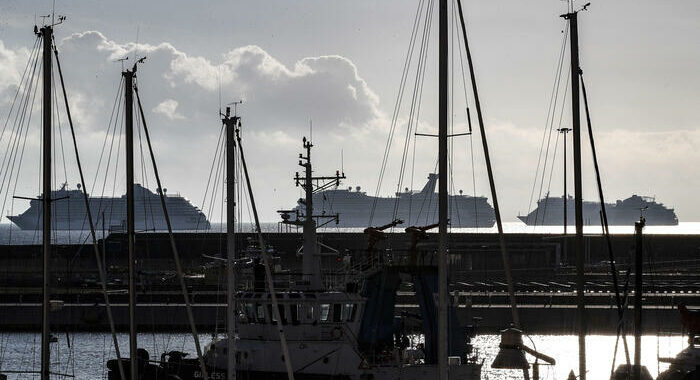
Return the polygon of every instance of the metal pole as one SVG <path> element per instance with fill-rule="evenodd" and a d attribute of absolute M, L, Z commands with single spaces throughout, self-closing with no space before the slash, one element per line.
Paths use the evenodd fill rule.
<path fill-rule="evenodd" d="M 643 216 L 639 221 L 635 223 L 635 287 L 634 310 L 634 332 L 635 336 L 634 359 L 633 379 L 637 380 L 641 380 L 641 345 L 642 321 L 643 275 L 643 236 L 642 231 L 645 224 Z"/>
<path fill-rule="evenodd" d="M 564 208 L 563 213 L 564 221 L 563 225 L 564 229 L 564 235 L 567 236 L 568 216 L 568 202 L 567 179 L 567 133 L 572 130 L 569 128 L 561 128 L 557 130 L 563 134 L 563 200 Z M 564 247 L 565 257 L 566 255 L 566 247 Z"/>
<path fill-rule="evenodd" d="M 303 270 L 304 280 L 309 280 L 312 289 L 321 289 L 321 280 L 320 267 L 316 261 L 316 256 L 317 242 L 315 221 L 313 218 L 313 185 L 311 155 L 311 148 L 314 146 L 310 140 L 305 140 L 303 144 L 306 151 L 305 163 L 301 164 L 305 169 L 305 180 L 304 182 L 306 219 L 305 217 L 303 232 L 304 236 L 303 255 Z"/>
<path fill-rule="evenodd" d="M 106 245 L 105 224 L 105 214 L 103 210 L 102 215 L 102 258 L 105 274 L 107 270 L 106 253 Z"/>
<path fill-rule="evenodd" d="M 48 380 L 50 376 L 50 337 L 49 314 L 50 257 L 51 253 L 51 174 L 52 114 L 51 86 L 52 80 L 52 54 L 51 50 L 53 30 L 51 26 L 45 26 L 40 29 L 43 41 L 43 197 L 42 201 L 43 219 L 42 295 L 42 326 L 41 349 L 41 376 L 42 380 Z"/>
<path fill-rule="evenodd" d="M 235 294 L 236 289 L 235 268 L 236 257 L 235 244 L 235 136 L 235 130 L 238 117 L 230 117 L 230 107 L 227 107 L 224 122 L 226 130 L 226 157 L 227 179 L 227 279 L 227 295 L 228 299 L 227 308 L 227 336 L 228 340 L 227 361 L 227 380 L 236 380 L 235 345 L 236 318 L 235 320 L 236 309 Z"/>
<path fill-rule="evenodd" d="M 447 236 L 448 204 L 447 164 L 448 150 L 447 137 L 448 131 L 448 20 L 448 0 L 440 0 L 439 5 L 439 185 L 439 240 L 438 273 L 438 303 L 439 307 L 438 324 L 438 372 L 440 380 L 448 379 L 447 367 L 448 345 L 448 329 L 447 306 L 448 300 L 447 273 Z"/>
<path fill-rule="evenodd" d="M 563 135 L 563 189 L 563 220 L 564 218 L 563 226 L 564 230 L 563 232 L 564 236 L 563 245 L 563 255 L 566 261 L 568 259 L 567 248 L 568 244 L 566 239 L 568 222 L 568 202 L 567 179 L 567 133 L 572 130 L 569 128 L 561 128 L 557 130 Z"/>
<path fill-rule="evenodd" d="M 472 59 L 469 46 L 461 3 L 461 0 L 457 0 L 463 36 L 469 69 L 474 99 L 474 103 L 476 108 L 480 131 L 482 138 L 482 144 L 490 187 L 499 239 L 499 243 L 509 295 L 510 304 L 513 323 L 515 327 L 520 328 L 519 318 L 512 277 L 509 257 L 506 248 L 502 222 L 490 157 L 487 139 L 483 119 L 483 115 L 481 107 Z"/>
<path fill-rule="evenodd" d="M 563 16 L 569 20 L 570 33 L 571 67 L 572 119 L 572 129 L 574 136 L 574 174 L 575 196 L 575 215 L 576 229 L 575 242 L 577 285 L 578 336 L 579 346 L 579 379 L 586 380 L 586 320 L 584 286 L 584 263 L 582 197 L 581 141 L 580 120 L 579 81 L 579 73 L 580 69 L 579 62 L 577 19 L 577 12 L 573 12 Z"/>
<path fill-rule="evenodd" d="M 137 329 L 135 315 L 136 309 L 135 264 L 134 246 L 135 240 L 134 211 L 134 179 L 133 156 L 133 84 L 134 72 L 127 70 L 122 73 L 125 79 L 125 128 L 126 150 L 126 180 L 127 212 L 128 253 L 129 297 L 129 336 L 130 358 L 130 379 L 138 379 L 137 346 Z"/>

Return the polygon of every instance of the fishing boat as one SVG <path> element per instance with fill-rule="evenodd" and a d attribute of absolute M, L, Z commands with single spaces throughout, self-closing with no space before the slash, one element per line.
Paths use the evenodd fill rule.
<path fill-rule="evenodd" d="M 303 274 L 275 275 L 275 284 L 288 284 L 284 287 L 274 286 L 276 301 L 266 287 L 265 271 L 260 270 L 244 271 L 239 280 L 252 286 L 238 291 L 235 298 L 238 305 L 235 364 L 237 374 L 246 378 L 287 378 L 288 359 L 295 378 L 396 379 L 436 378 L 438 373 L 437 358 L 437 309 L 433 295 L 437 290 L 437 266 L 425 264 L 416 265 L 415 257 L 411 266 L 411 250 L 397 251 L 378 257 L 369 257 L 333 272 L 321 271 L 322 247 L 317 241 L 313 199 L 314 183 L 319 177 L 312 177 L 311 141 L 303 140 L 306 155 L 302 155 L 306 176 L 299 181 L 306 192 L 306 213 L 298 220 L 287 222 L 303 224 L 304 228 L 303 256 Z M 457 321 L 455 309 L 451 307 L 450 340 L 450 374 L 461 379 L 480 379 L 481 365 L 479 358 L 471 354 L 466 343 L 470 340 Z M 402 276 L 409 276 L 417 292 L 422 328 L 423 341 L 412 344 L 404 321 L 408 316 L 395 313 L 396 295 Z M 211 344 L 205 355 L 208 366 L 218 369 L 227 368 L 227 354 L 230 350 L 229 339 Z M 421 263 L 437 262 L 435 253 L 426 253 Z M 341 180 L 338 174 L 332 182 Z"/>

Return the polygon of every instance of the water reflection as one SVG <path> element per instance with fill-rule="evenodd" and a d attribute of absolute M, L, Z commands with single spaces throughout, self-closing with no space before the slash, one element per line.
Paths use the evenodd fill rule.
<path fill-rule="evenodd" d="M 52 370 L 60 373 L 73 374 L 80 379 L 101 379 L 106 375 L 104 370 L 106 361 L 115 357 L 109 334 L 101 333 L 78 333 L 69 335 L 56 333 L 59 342 L 52 344 Z M 532 338 L 537 350 L 555 358 L 557 362 L 555 367 L 541 366 L 540 379 L 565 379 L 571 369 L 578 371 L 578 360 L 577 337 L 573 335 L 533 335 Z M 31 333 L 0 334 L 0 370 L 17 370 L 30 371 L 39 369 L 39 335 Z M 663 363 L 657 364 L 657 355 L 661 357 L 672 357 L 686 347 L 687 337 L 680 335 L 672 336 L 643 336 L 642 360 L 654 377 L 669 366 Z M 589 379 L 609 379 L 615 342 L 615 336 L 587 336 L 587 366 Z M 155 359 L 163 352 L 169 350 L 180 350 L 185 352 L 194 353 L 194 345 L 189 334 L 179 333 L 169 334 L 159 333 L 157 334 L 140 334 L 139 338 L 140 346 L 146 348 Z M 473 342 L 484 360 L 483 379 L 522 379 L 522 371 L 490 369 L 490 366 L 498 351 L 499 335 L 478 335 Z M 128 356 L 128 336 L 122 333 L 119 338 L 122 355 Z M 617 354 L 617 363 L 624 362 L 624 351 L 620 343 Z M 31 379 L 39 376 L 23 375 L 10 375 L 7 379 Z M 202 344 L 211 343 L 211 336 L 202 334 L 201 339 Z M 631 356 L 633 351 L 633 339 L 628 339 Z M 70 336 L 72 350 L 68 349 L 66 342 Z"/>

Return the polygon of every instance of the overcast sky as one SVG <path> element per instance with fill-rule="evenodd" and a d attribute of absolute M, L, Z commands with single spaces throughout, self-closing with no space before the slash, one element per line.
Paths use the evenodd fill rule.
<path fill-rule="evenodd" d="M 140 90 L 165 185 L 201 206 L 221 124 L 218 115 L 220 87 L 223 102 L 245 99 L 239 110 L 244 122 L 246 152 L 262 220 L 275 221 L 277 209 L 293 207 L 300 193 L 292 182 L 302 137 L 309 134 L 309 120 L 313 120 L 316 173 L 329 174 L 340 168 L 342 149 L 348 186 L 358 186 L 374 195 L 418 0 L 346 1 L 74 1 L 56 0 L 56 13 L 69 16 L 55 31 L 88 180 L 92 184 L 120 78 L 120 57 L 148 56 L 138 73 Z M 651 195 L 676 210 L 681 221 L 700 221 L 700 206 L 696 189 L 700 188 L 700 134 L 698 118 L 700 111 L 700 2 L 696 1 L 597 1 L 579 17 L 581 53 L 606 197 L 612 201 L 636 194 Z M 567 7 L 563 1 L 467 1 L 464 5 L 502 212 L 506 222 L 527 211 L 565 24 L 559 16 Z M 32 29 L 39 15 L 51 13 L 51 1 L 0 1 L 0 119 L 4 123 L 20 77 L 35 39 Z M 432 34 L 418 129 L 432 131 L 437 125 L 436 28 Z M 417 140 L 414 171 L 409 170 L 402 186 L 420 189 L 436 162 L 436 142 L 428 138 Z M 32 196 L 40 192 L 37 170 L 39 129 L 36 124 L 30 133 L 17 195 Z M 473 194 L 469 141 L 465 136 L 454 139 L 454 188 Z M 404 103 L 381 194 L 387 196 L 396 191 L 408 106 Z M 481 150 L 475 149 L 476 193 L 490 197 Z M 584 152 L 585 199 L 596 199 L 589 152 Z M 559 196 L 562 192 L 560 147 L 551 186 L 543 185 Z M 455 131 L 464 129 L 464 96 L 455 96 Z M 455 93 L 462 92 L 461 74 L 455 78 Z M 570 126 L 569 106 L 564 109 L 564 126 Z M 72 187 L 79 179 L 69 171 L 68 180 Z M 219 220 L 220 205 L 209 217 Z M 480 147 L 480 136 L 474 135 L 473 147 Z M 15 214 L 27 207 L 17 201 Z"/>

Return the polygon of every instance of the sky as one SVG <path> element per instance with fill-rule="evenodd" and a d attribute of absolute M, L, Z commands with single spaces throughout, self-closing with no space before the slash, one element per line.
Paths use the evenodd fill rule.
<path fill-rule="evenodd" d="M 218 222 L 221 214 L 221 196 L 204 195 L 221 128 L 219 105 L 243 99 L 238 111 L 243 121 L 244 147 L 262 220 L 277 221 L 276 210 L 293 207 L 301 194 L 292 181 L 303 136 L 313 137 L 315 174 L 332 174 L 341 167 L 348 178 L 343 184 L 375 195 L 419 0 L 347 1 L 202 1 L 99 1 L 55 0 L 55 11 L 68 19 L 54 29 L 82 158 L 91 194 L 122 194 L 125 173 L 112 165 L 108 185 L 102 186 L 106 165 L 100 158 L 121 76 L 120 58 L 128 56 L 127 68 L 141 55 L 148 58 L 138 69 L 138 84 L 165 188 L 183 194 Z M 648 195 L 675 209 L 681 221 L 700 221 L 700 203 L 694 190 L 700 187 L 697 164 L 700 160 L 700 74 L 700 1 L 597 1 L 579 16 L 581 63 L 586 83 L 606 200 L 623 199 L 633 194 Z M 547 191 L 562 195 L 561 140 L 553 161 L 556 136 L 552 136 L 544 181 L 535 177 L 548 116 L 550 100 L 565 29 L 565 1 L 467 1 L 463 3 L 501 211 L 505 221 L 513 221 Z M 32 28 L 51 12 L 52 1 L 0 1 L 0 121 L 4 124 L 35 39 Z M 420 137 L 409 147 L 403 181 L 399 182 L 404 139 L 409 121 L 410 95 L 404 95 L 379 195 L 388 196 L 405 187 L 419 190 L 436 164 L 437 141 Z M 469 194 L 490 196 L 480 135 L 452 138 L 452 188 Z M 437 124 L 437 12 L 429 39 L 418 132 L 435 132 Z M 40 127 L 36 116 L 30 130 L 15 195 L 34 196 L 40 193 L 38 169 Z M 465 103 L 458 49 L 459 39 L 452 38 L 454 132 L 466 131 L 465 105 L 473 106 L 471 91 Z M 594 200 L 596 195 L 590 152 L 584 143 L 584 198 Z M 554 127 L 571 127 L 568 97 L 563 109 L 559 106 Z M 59 167 L 56 182 L 78 183 L 75 169 Z M 4 202 L 2 215 L 21 212 L 27 205 L 20 200 Z M 413 92 L 413 73 L 405 92 Z M 7 150 L 5 140 L 0 139 L 0 149 Z M 67 167 L 73 165 L 67 153 Z"/>

